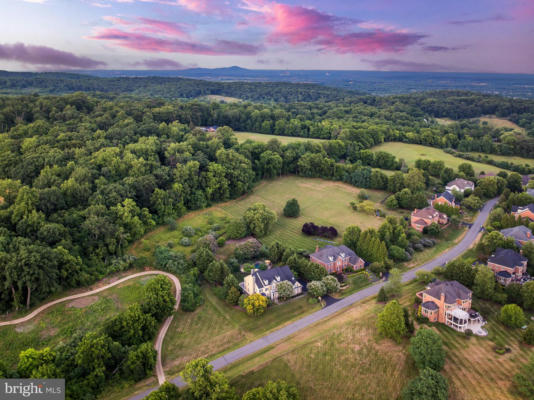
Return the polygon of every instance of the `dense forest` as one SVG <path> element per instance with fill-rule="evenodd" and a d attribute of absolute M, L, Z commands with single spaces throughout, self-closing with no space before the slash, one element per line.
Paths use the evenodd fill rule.
<path fill-rule="evenodd" d="M 224 104 L 192 101 L 186 102 L 157 99 L 105 99 L 82 93 L 59 96 L 0 97 L 0 280 L 4 284 L 0 299 L 0 311 L 33 304 L 59 289 L 87 284 L 110 272 L 128 268 L 134 260 L 123 256 L 127 246 L 157 224 L 182 215 L 188 210 L 197 209 L 247 193 L 261 179 L 287 174 L 342 180 L 355 186 L 400 192 L 405 186 L 396 184 L 397 174 L 389 177 L 376 168 L 395 170 L 404 169 L 402 161 L 386 153 L 372 153 L 366 150 L 382 142 L 397 140 L 469 151 L 473 150 L 529 156 L 534 155 L 534 137 L 466 122 L 444 126 L 433 123 L 432 115 L 448 115 L 464 105 L 473 108 L 466 98 L 472 97 L 480 113 L 494 112 L 499 115 L 513 117 L 531 133 L 534 102 L 482 96 L 484 101 L 476 101 L 480 95 L 460 93 L 441 93 L 407 96 L 380 98 L 367 97 L 352 102 L 265 104 Z M 230 128 L 221 128 L 210 134 L 195 127 L 216 124 L 239 130 L 332 139 L 323 143 L 309 142 L 282 145 L 277 140 L 266 144 L 247 142 L 240 144 Z M 453 178 L 452 169 L 447 168 L 433 175 L 443 178 Z M 408 209 L 422 200 L 415 198 L 403 202 Z M 431 171 L 424 176 L 428 184 L 432 175 Z M 472 109 L 464 112 L 464 116 L 476 114 Z"/>
<path fill-rule="evenodd" d="M 271 82 L 267 83 L 235 82 L 217 82 L 182 78 L 152 77 L 131 77 L 103 78 L 87 75 L 64 73 L 28 73 L 0 71 L 0 94 L 20 94 L 29 93 L 52 94 L 64 94 L 79 91 L 94 93 L 113 94 L 123 94 L 147 97 L 159 97 L 167 99 L 189 99 L 209 95 L 219 95 L 253 101 L 271 102 L 320 101 L 333 101 L 356 97 L 361 94 L 355 91 L 328 87 L 315 84 L 297 83 L 299 84 Z"/>

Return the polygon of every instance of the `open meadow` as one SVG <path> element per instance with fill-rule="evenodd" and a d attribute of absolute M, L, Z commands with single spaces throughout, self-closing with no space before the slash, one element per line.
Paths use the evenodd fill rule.
<path fill-rule="evenodd" d="M 81 298 L 54 306 L 25 323 L 9 326 L 0 327 L 0 351 L 2 361 L 10 367 L 15 367 L 20 352 L 30 347 L 41 349 L 47 346 L 53 347 L 60 343 L 65 342 L 77 331 L 88 331 L 102 326 L 105 321 L 114 316 L 134 303 L 142 301 L 144 285 L 154 277 L 148 276 L 130 280 L 95 295 Z"/>
<path fill-rule="evenodd" d="M 324 139 L 310 138 L 299 137 L 283 136 L 277 135 L 256 133 L 250 132 L 235 132 L 238 139 L 239 143 L 249 140 L 265 143 L 272 139 L 277 139 L 283 144 L 311 141 L 316 142 L 321 142 L 325 141 Z"/>
<path fill-rule="evenodd" d="M 503 169 L 491 165 L 465 160 L 447 153 L 440 149 L 427 146 L 397 142 L 388 142 L 379 145 L 372 148 L 373 151 L 384 151 L 392 154 L 398 158 L 402 158 L 410 168 L 412 167 L 417 159 L 429 159 L 433 161 L 443 161 L 447 167 L 451 167 L 457 170 L 459 165 L 466 162 L 472 164 L 476 174 L 478 175 L 481 171 L 488 172 L 497 173 Z"/>
<path fill-rule="evenodd" d="M 184 247 L 179 244 L 182 235 L 181 231 L 184 226 L 191 225 L 198 231 L 194 239 L 206 233 L 216 225 L 223 228 L 230 218 L 241 218 L 248 207 L 255 203 L 263 203 L 278 214 L 278 219 L 269 235 L 260 239 L 262 243 L 269 245 L 277 240 L 290 247 L 312 251 L 318 245 L 322 246 L 326 244 L 325 240 L 307 236 L 300 231 L 304 222 L 313 222 L 319 225 L 334 226 L 340 234 L 339 239 L 348 225 L 358 225 L 362 230 L 373 227 L 378 228 L 385 219 L 352 210 L 349 202 L 357 200 L 357 194 L 362 190 L 341 182 L 291 176 L 286 176 L 275 180 L 263 181 L 254 188 L 253 192 L 243 197 L 202 210 L 190 213 L 178 220 L 178 230 L 170 231 L 165 225 L 148 234 L 133 245 L 131 250 L 135 255 L 151 258 L 152 253 L 157 245 L 165 245 L 170 242 L 170 246 L 187 254 L 191 252 L 191 247 Z M 389 215 L 402 216 L 401 212 L 388 210 L 381 203 L 387 195 L 384 191 L 366 190 L 376 207 L 383 210 Z M 298 218 L 287 218 L 283 216 L 283 209 L 287 200 L 295 197 L 300 204 L 301 214 Z"/>
<path fill-rule="evenodd" d="M 398 397 L 403 386 L 418 373 L 408 351 L 409 340 L 405 340 L 399 345 L 388 339 L 381 339 L 376 332 L 376 316 L 383 307 L 374 297 L 357 304 L 285 340 L 226 369 L 225 373 L 230 377 L 240 393 L 269 380 L 284 379 L 297 385 L 304 400 L 328 399 L 394 399 Z M 488 321 L 486 328 L 489 332 L 488 337 L 468 337 L 440 324 L 430 326 L 441 335 L 447 354 L 443 374 L 448 379 L 450 388 L 449 400 L 484 400 L 489 399 L 516 400 L 522 398 L 513 390 L 512 377 L 534 352 L 532 347 L 520 344 L 521 329 L 509 329 L 499 322 L 498 315 L 499 306 L 475 300 L 474 304 Z M 412 282 L 404 286 L 400 303 L 405 306 L 411 306 L 416 292 L 424 286 L 418 283 Z M 503 356 L 494 351 L 495 345 L 511 347 L 511 352 Z"/>

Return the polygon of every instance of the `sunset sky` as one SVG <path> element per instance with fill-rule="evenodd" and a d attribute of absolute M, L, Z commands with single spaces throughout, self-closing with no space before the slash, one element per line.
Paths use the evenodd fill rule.
<path fill-rule="evenodd" d="M 247 68 L 264 69 L 328 69 L 534 73 L 534 0 L 321 0 L 296 1 L 240 0 L 0 0 L 1 29 L 0 42 L 0 69 L 16 70 L 119 69 L 178 69 L 192 67 L 222 67 L 236 65 Z"/>

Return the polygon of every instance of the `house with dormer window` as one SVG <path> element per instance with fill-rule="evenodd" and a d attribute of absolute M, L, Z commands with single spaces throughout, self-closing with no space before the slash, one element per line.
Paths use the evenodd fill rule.
<path fill-rule="evenodd" d="M 243 290 L 247 295 L 258 294 L 263 295 L 271 300 L 276 302 L 278 299 L 277 285 L 282 282 L 287 281 L 293 286 L 293 296 L 295 296 L 302 293 L 303 287 L 296 279 L 288 266 L 283 266 L 281 267 L 277 267 L 266 270 L 262 270 L 256 269 L 252 270 L 250 275 L 245 277 L 243 282 L 240 285 Z"/>
<path fill-rule="evenodd" d="M 345 245 L 337 246 L 328 245 L 320 249 L 317 247 L 315 252 L 310 255 L 310 261 L 322 265 L 326 269 L 328 273 L 342 273 L 344 269 L 349 268 L 354 270 L 363 269 L 365 265 L 365 261 L 361 258 L 353 251 Z"/>

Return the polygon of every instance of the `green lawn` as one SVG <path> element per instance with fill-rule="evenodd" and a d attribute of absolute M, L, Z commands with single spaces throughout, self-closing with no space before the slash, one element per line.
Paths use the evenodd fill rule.
<path fill-rule="evenodd" d="M 403 386 L 418 373 L 408 353 L 408 339 L 397 345 L 389 340 L 378 338 L 376 330 L 376 316 L 383 306 L 376 303 L 376 297 L 358 303 L 327 319 L 225 369 L 225 374 L 231 378 L 239 393 L 271 380 L 284 379 L 298 386 L 302 400 L 314 399 L 397 399 Z M 450 383 L 450 399 L 484 400 L 488 399 L 517 400 L 521 398 L 513 391 L 512 377 L 534 352 L 533 347 L 520 344 L 521 330 L 508 328 L 501 324 L 498 317 L 500 307 L 496 304 L 475 299 L 474 306 L 489 321 L 485 328 L 490 334 L 486 337 L 468 337 L 441 324 L 433 324 L 427 327 L 435 330 L 441 335 L 447 354 L 443 373 Z M 403 286 L 403 293 L 400 301 L 403 306 L 411 306 L 416 292 L 422 289 L 422 284 L 412 282 Z M 494 350 L 495 345 L 511 347 L 511 353 L 499 356 Z"/>
<path fill-rule="evenodd" d="M 140 277 L 109 289 L 96 295 L 57 305 L 40 314 L 29 322 L 13 326 L 0 327 L 1 360 L 11 367 L 17 366 L 19 352 L 30 347 L 41 349 L 47 346 L 52 347 L 67 340 L 74 333 L 78 331 L 97 329 L 102 326 L 103 322 L 125 308 L 134 303 L 142 300 L 142 288 L 151 277 Z"/>
<path fill-rule="evenodd" d="M 497 161 L 507 161 L 515 164 L 522 165 L 534 166 L 534 159 L 525 158 L 517 156 L 506 156 L 490 154 L 490 155 L 483 153 L 471 152 L 472 155 L 480 157 L 480 161 L 484 163 L 484 159 L 489 159 Z"/>
<path fill-rule="evenodd" d="M 403 386 L 416 375 L 416 370 L 407 353 L 407 340 L 399 345 L 391 341 L 379 338 L 376 329 L 376 315 L 384 306 L 376 303 L 375 297 L 358 303 L 325 320 L 293 335 L 282 342 L 230 366 L 225 372 L 240 393 L 269 380 L 284 379 L 298 386 L 302 400 L 315 399 L 345 400 L 350 399 L 381 399 L 388 400 L 398 398 Z M 413 300 L 413 293 L 422 286 L 412 282 L 404 291 L 401 301 L 405 305 Z"/>
<path fill-rule="evenodd" d="M 163 362 L 167 375 L 177 375 L 188 361 L 201 357 L 212 359 L 222 354 L 264 335 L 271 330 L 276 329 L 293 320 L 304 316 L 321 308 L 318 304 L 309 305 L 307 296 L 294 299 L 282 304 L 268 308 L 265 314 L 258 318 L 250 317 L 240 309 L 230 306 L 216 297 L 210 288 L 204 287 L 205 304 L 192 313 L 178 312 L 171 325 L 164 343 L 163 352 Z"/>
<path fill-rule="evenodd" d="M 181 229 L 187 225 L 195 226 L 199 232 L 195 238 L 208 232 L 213 226 L 218 225 L 224 230 L 225 223 L 231 218 L 241 218 L 248 207 L 257 202 L 263 203 L 278 214 L 278 220 L 269 235 L 259 240 L 268 245 L 277 240 L 286 245 L 298 249 L 314 250 L 317 245 L 323 246 L 326 242 L 301 234 L 301 227 L 306 222 L 313 222 L 319 225 L 334 226 L 340 234 L 339 239 L 347 226 L 357 225 L 364 229 L 372 227 L 378 228 L 385 219 L 353 211 L 349 202 L 355 200 L 361 189 L 339 182 L 291 176 L 262 182 L 248 195 L 236 200 L 223 203 L 207 209 L 188 214 L 178 221 L 178 229 L 172 232 L 166 227 L 161 227 L 150 233 L 134 244 L 131 251 L 138 256 L 145 256 L 150 258 L 156 246 L 171 242 L 174 249 L 190 253 L 191 247 L 180 246 L 179 242 L 182 236 Z M 295 197 L 300 203 L 301 215 L 297 218 L 285 218 L 282 212 L 286 201 Z M 377 207 L 383 210 L 389 215 L 401 216 L 402 212 L 388 210 L 380 203 L 387 195 L 384 191 L 367 190 L 371 201 L 375 201 Z"/>
<path fill-rule="evenodd" d="M 510 329 L 501 324 L 498 318 L 500 307 L 495 304 L 483 301 L 475 300 L 473 306 L 478 309 L 489 323 L 484 327 L 489 333 L 488 337 L 468 337 L 442 325 L 436 325 L 435 329 L 440 333 L 447 350 L 447 357 L 444 372 L 451 385 L 451 398 L 480 400 L 491 399 L 513 400 L 522 398 L 514 392 L 511 380 L 521 365 L 528 361 L 529 356 L 533 354 L 533 348 L 520 343 L 521 329 Z M 511 353 L 500 355 L 494 352 L 495 345 L 511 347 Z"/>
<path fill-rule="evenodd" d="M 266 143 L 272 139 L 277 139 L 283 144 L 298 142 L 310 141 L 319 142 L 326 141 L 322 139 L 310 138 L 296 137 L 265 134 L 249 132 L 235 132 L 239 142 L 241 143 L 247 140 L 249 140 Z"/>
<path fill-rule="evenodd" d="M 417 159 L 429 159 L 433 161 L 443 161 L 447 167 L 451 167 L 457 169 L 459 165 L 466 162 L 472 164 L 476 174 L 482 172 L 480 171 L 497 173 L 503 169 L 486 164 L 466 160 L 449 154 L 440 149 L 421 145 L 396 142 L 387 142 L 372 148 L 373 151 L 384 151 L 392 154 L 399 158 L 404 159 L 408 166 L 412 167 Z"/>
<path fill-rule="evenodd" d="M 439 237 L 435 238 L 437 240 L 437 244 L 433 247 L 429 248 L 425 248 L 423 252 L 414 252 L 413 259 L 406 263 L 406 267 L 412 267 L 419 266 L 431 260 L 436 257 L 443 252 L 454 246 L 463 236 L 466 231 L 465 227 L 456 229 L 449 227 L 443 231 Z"/>

